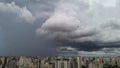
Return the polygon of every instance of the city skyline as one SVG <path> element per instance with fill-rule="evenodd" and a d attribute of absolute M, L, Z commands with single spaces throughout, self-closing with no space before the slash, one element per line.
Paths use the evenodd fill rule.
<path fill-rule="evenodd" d="M 89 57 L 73 56 L 50 56 L 52 57 L 48 56 L 47 57 L 39 56 L 10 56 L 12 57 L 8 56 L 10 57 L 5 56 L 1 56 L 0 59 L 0 68 L 120 68 L 120 57 L 116 56 L 117 57 Z"/>

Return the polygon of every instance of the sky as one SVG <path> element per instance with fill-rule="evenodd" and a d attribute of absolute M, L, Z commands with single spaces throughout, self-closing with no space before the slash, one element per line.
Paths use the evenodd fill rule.
<path fill-rule="evenodd" d="M 118 0 L 74 0 L 76 1 L 70 0 L 0 0 L 0 55 L 56 55 L 59 53 L 57 52 L 63 53 L 62 49 L 74 51 L 70 53 L 74 53 L 78 55 L 82 53 L 87 54 L 94 54 L 98 53 L 101 54 L 105 54 L 109 52 L 114 55 L 119 53 L 120 41 L 120 34 L 119 36 L 120 30 L 120 13 L 119 15 L 120 9 L 120 1 Z"/>
<path fill-rule="evenodd" d="M 42 37 L 37 36 L 35 30 L 40 27 L 49 16 L 52 12 L 53 10 L 54 4 L 51 3 L 53 2 L 49 2 L 44 0 L 39 1 L 37 0 L 0 0 L 0 55 L 51 55 L 55 54 L 55 46 L 53 45 L 57 45 L 57 43 L 50 40 L 48 40 Z"/>

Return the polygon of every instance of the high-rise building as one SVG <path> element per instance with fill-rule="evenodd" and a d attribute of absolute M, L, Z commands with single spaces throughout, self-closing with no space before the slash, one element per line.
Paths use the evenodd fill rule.
<path fill-rule="evenodd" d="M 33 68 L 33 64 L 31 58 L 24 57 L 20 57 L 19 62 L 19 68 Z"/>
<path fill-rule="evenodd" d="M 64 68 L 70 68 L 70 63 L 69 59 L 63 59 Z"/>
<path fill-rule="evenodd" d="M 41 63 L 40 68 L 53 68 L 52 65 L 51 65 L 47 63 L 43 64 L 42 65 Z"/>
<path fill-rule="evenodd" d="M 4 60 L 5 58 L 4 57 L 0 57 L 0 68 L 2 68 L 3 62 L 4 64 Z"/>
<path fill-rule="evenodd" d="M 78 64 L 76 59 L 74 57 L 71 62 L 71 67 L 74 68 L 78 68 Z"/>
<path fill-rule="evenodd" d="M 89 63 L 89 64 L 88 68 L 97 68 L 95 64 L 93 63 Z"/>
<path fill-rule="evenodd" d="M 61 65 L 61 59 L 56 59 L 55 66 L 55 68 L 62 68 Z"/>
<path fill-rule="evenodd" d="M 7 63 L 7 68 L 16 68 L 17 66 L 17 61 L 16 57 L 13 57 L 9 58 L 9 59 Z"/>
<path fill-rule="evenodd" d="M 117 63 L 116 61 L 117 65 L 118 66 L 120 67 L 120 57 L 117 57 L 116 59 Z"/>
<path fill-rule="evenodd" d="M 55 68 L 70 68 L 70 63 L 69 59 L 56 59 L 55 66 Z"/>
<path fill-rule="evenodd" d="M 77 66 L 78 64 L 77 68 L 82 68 L 81 65 L 82 58 L 78 56 L 77 58 L 76 56 L 77 62 Z"/>
<path fill-rule="evenodd" d="M 24 68 L 24 63 L 23 65 L 24 59 L 24 57 L 22 55 L 19 59 L 18 66 L 20 68 Z"/>

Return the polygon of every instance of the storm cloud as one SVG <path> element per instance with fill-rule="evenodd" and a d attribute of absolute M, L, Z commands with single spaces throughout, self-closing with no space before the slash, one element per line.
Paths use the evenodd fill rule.
<path fill-rule="evenodd" d="M 34 18 L 31 12 L 25 7 L 21 8 L 15 4 L 14 0 L 13 2 L 9 3 L 0 2 L 0 12 L 3 13 L 10 13 L 16 15 L 16 16 L 17 17 L 22 20 L 22 19 L 28 22 L 29 22 L 29 23 L 34 21 Z M 16 19 L 18 18 L 15 18 L 15 20 Z"/>
<path fill-rule="evenodd" d="M 34 0 L 29 1 L 19 0 L 0 0 L 0 55 L 7 55 L 11 56 L 16 55 L 33 55 L 31 56 L 38 55 L 51 55 L 55 54 L 55 49 L 54 45 L 57 44 L 51 41 L 48 41 L 48 40 L 41 37 L 38 38 L 36 35 L 35 30 L 47 19 L 49 15 L 45 13 L 49 13 L 50 14 L 53 9 L 54 8 L 50 6 L 54 5 L 46 2 L 48 1 L 40 1 Z M 42 7 L 37 7 L 40 6 Z M 48 6 L 50 7 L 47 7 Z"/>
<path fill-rule="evenodd" d="M 119 47 L 120 37 L 119 35 L 120 31 L 119 32 L 120 26 L 120 19 L 119 21 L 120 15 L 119 16 L 120 9 L 119 0 L 75 0 L 77 1 L 69 0 L 0 0 L 0 55 L 56 55 L 56 49 L 63 48 L 65 48 L 70 51 L 74 51 L 71 53 L 79 54 L 83 54 L 81 53 L 88 54 L 94 54 L 96 53 L 105 54 L 110 50 L 114 50 L 110 52 L 113 53 L 114 51 L 117 55 L 119 51 L 120 50 L 114 47 Z"/>
<path fill-rule="evenodd" d="M 43 35 L 48 38 L 58 40 L 64 40 L 70 42 L 81 42 L 79 43 L 88 42 L 92 42 L 100 44 L 109 43 L 117 43 L 117 45 L 120 41 L 120 34 L 119 36 L 120 30 L 120 14 L 119 16 L 120 9 L 119 0 L 105 0 L 107 1 L 101 0 L 77 0 L 73 2 L 72 0 L 67 0 L 65 1 L 61 0 L 58 4 L 56 8 L 55 9 L 54 13 L 46 20 L 40 28 L 36 30 L 37 34 L 39 35 Z"/>

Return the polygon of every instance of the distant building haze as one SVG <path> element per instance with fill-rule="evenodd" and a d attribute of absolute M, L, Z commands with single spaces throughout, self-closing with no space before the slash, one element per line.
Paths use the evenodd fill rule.
<path fill-rule="evenodd" d="M 37 56 L 31 57 L 33 56 L 21 56 L 17 57 L 0 57 L 0 63 L 1 61 L 0 68 L 120 68 L 120 58 L 119 56 L 113 57 L 87 57 L 83 56 L 85 57 L 77 56 L 51 56 L 53 57 L 48 56 L 48 57 Z"/>

